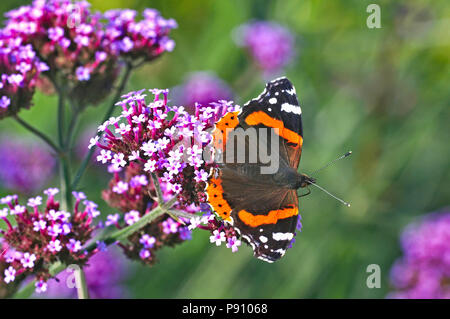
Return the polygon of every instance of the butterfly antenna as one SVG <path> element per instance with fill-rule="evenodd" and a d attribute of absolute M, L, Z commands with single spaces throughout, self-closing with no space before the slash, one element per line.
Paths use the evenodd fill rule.
<path fill-rule="evenodd" d="M 328 191 L 315 183 L 311 182 L 309 182 L 309 185 L 312 185 L 318 188 L 327 194 L 340 202 L 348 207 L 350 207 L 350 204 L 339 198 Z"/>
<path fill-rule="evenodd" d="M 328 167 L 336 162 L 349 156 L 352 154 L 352 151 L 348 151 L 348 152 L 332 161 L 328 163 L 324 166 L 318 169 L 309 175 L 312 176 L 318 172 Z"/>

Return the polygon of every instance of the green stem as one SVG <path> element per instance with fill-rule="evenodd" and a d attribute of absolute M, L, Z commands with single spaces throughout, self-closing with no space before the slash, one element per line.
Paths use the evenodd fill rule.
<path fill-rule="evenodd" d="M 62 209 L 67 211 L 69 207 L 73 206 L 72 205 L 72 201 L 70 183 L 70 168 L 67 157 L 61 157 L 59 161 L 60 169 L 60 182 L 61 196 L 62 204 L 61 202 Z"/>
<path fill-rule="evenodd" d="M 256 85 L 256 84 L 260 82 L 260 75 L 259 77 L 260 72 L 257 66 L 253 62 L 247 66 L 244 72 L 240 74 L 240 76 L 233 82 L 232 86 L 236 92 L 240 92 L 240 97 L 245 98 L 252 92 Z"/>
<path fill-rule="evenodd" d="M 82 268 L 75 270 L 75 279 L 77 290 L 78 299 L 89 299 L 88 287 L 87 286 L 85 274 Z"/>
<path fill-rule="evenodd" d="M 58 94 L 58 135 L 59 147 L 63 153 L 59 158 L 60 173 L 61 205 L 63 210 L 67 210 L 72 204 L 70 174 L 70 163 L 67 150 L 67 141 L 70 136 L 69 134 L 65 140 L 64 132 L 65 122 L 64 116 L 65 110 L 65 90 L 60 88 L 57 90 Z"/>
<path fill-rule="evenodd" d="M 78 112 L 80 111 L 75 110 L 72 115 L 71 121 L 70 122 L 66 140 L 65 142 L 66 148 L 66 150 L 68 153 L 71 149 L 73 144 L 73 139 L 75 135 L 76 128 L 78 123 L 80 113 Z"/>
<path fill-rule="evenodd" d="M 135 223 L 122 229 L 117 231 L 103 240 L 106 244 L 110 244 L 116 241 L 122 241 L 154 220 L 165 213 L 167 213 L 172 206 L 174 205 L 178 198 L 174 197 L 167 202 L 162 205 L 158 206 L 150 212 L 146 214 L 140 219 Z M 86 249 L 89 251 L 92 245 L 91 245 Z"/>
<path fill-rule="evenodd" d="M 64 149 L 64 110 L 65 103 L 64 91 L 62 90 L 58 90 L 58 115 L 57 113 L 58 119 L 58 140 L 60 148 Z"/>
<path fill-rule="evenodd" d="M 133 68 L 131 64 L 127 64 L 126 68 L 125 73 L 122 78 L 121 82 L 111 103 L 107 111 L 104 116 L 102 123 L 109 119 L 116 105 L 115 104 L 122 94 L 122 90 L 123 91 L 130 76 L 131 72 Z M 92 157 L 95 151 L 96 147 L 97 146 L 93 146 L 83 160 L 75 175 L 71 188 L 76 189 L 80 180 L 86 169 L 88 164 Z M 103 132 L 99 132 L 96 136 L 101 136 Z"/>
<path fill-rule="evenodd" d="M 164 200 L 162 191 L 160 185 L 160 184 L 157 177 L 155 173 L 151 173 L 151 178 L 155 188 L 158 200 L 159 205 L 163 205 L 164 204 Z"/>
<path fill-rule="evenodd" d="M 14 117 L 16 121 L 26 129 L 38 137 L 42 140 L 49 146 L 59 155 L 61 155 L 61 149 L 47 136 L 43 133 L 26 122 L 17 115 L 14 116 Z"/>

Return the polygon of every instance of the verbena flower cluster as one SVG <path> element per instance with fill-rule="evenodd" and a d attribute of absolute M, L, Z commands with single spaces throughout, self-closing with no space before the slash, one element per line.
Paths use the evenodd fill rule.
<path fill-rule="evenodd" d="M 104 15 L 108 21 L 106 28 L 106 38 L 105 43 L 107 43 L 115 54 L 125 56 L 135 60 L 141 60 L 148 61 L 157 57 L 165 51 L 172 51 L 175 46 L 175 42 L 168 36 L 171 30 L 177 27 L 176 21 L 172 19 L 164 19 L 156 9 L 145 9 L 142 14 L 143 19 L 136 21 L 137 11 L 129 9 L 119 10 L 108 10 Z"/>
<path fill-rule="evenodd" d="M 204 107 L 197 105 L 192 115 L 181 106 L 168 106 L 168 90 L 153 89 L 154 101 L 146 103 L 144 91 L 132 92 L 123 96 L 123 100 L 116 104 L 122 108 L 122 114 L 117 117 L 112 117 L 100 126 L 98 130 L 105 133 L 103 141 L 97 136 L 91 139 L 89 147 L 96 145 L 102 149 L 97 159 L 104 164 L 112 164 L 115 169 L 122 168 L 132 162 L 138 162 L 143 164 L 143 170 L 148 174 L 156 174 L 166 185 L 167 189 L 177 195 L 181 205 L 198 204 L 206 202 L 205 189 L 210 170 L 215 165 L 208 150 L 212 140 L 211 130 L 217 119 L 227 112 L 236 108 L 231 102 L 223 101 L 217 102 L 212 106 Z"/>
<path fill-rule="evenodd" d="M 176 25 L 175 20 L 162 18 L 156 10 L 148 9 L 144 10 L 144 20 L 137 22 L 133 20 L 137 12 L 130 10 L 112 10 L 104 14 L 89 11 L 90 4 L 85 1 L 74 2 L 69 0 L 35 0 L 32 4 L 7 12 L 5 26 L 1 31 L 2 45 L 7 56 L 10 51 L 22 51 L 21 46 L 30 52 L 21 53 L 20 63 L 15 63 L 16 59 L 11 59 L 14 68 L 21 68 L 16 73 L 21 73 L 25 80 L 21 80 L 18 76 L 12 77 L 9 82 L 12 86 L 9 91 L 13 90 L 17 82 L 28 94 L 20 106 L 27 107 L 36 83 L 45 92 L 52 93 L 56 89 L 65 91 L 79 109 L 91 104 L 96 104 L 109 94 L 119 73 L 122 60 L 131 65 L 137 59 L 141 62 L 153 59 L 174 48 L 174 42 L 167 35 Z M 17 101 L 7 101 L 12 97 L 4 93 L 3 105 L 9 104 L 8 109 L 10 113 L 17 111 Z M 41 60 L 33 61 L 37 55 Z M 37 80 L 42 71 L 44 76 Z M 0 115 L 6 112 L 0 108 Z M 10 66 L 6 62 L 6 72 Z M 3 72 L 9 76 L 13 73 Z M 27 78 L 23 75 L 27 72 Z"/>
<path fill-rule="evenodd" d="M 4 30 L 0 30 L 0 119 L 17 113 L 22 108 L 30 108 L 31 102 L 37 83 L 40 73 L 48 70 L 48 65 L 41 61 L 37 56 L 31 45 L 25 43 L 19 38 L 8 36 Z"/>
<path fill-rule="evenodd" d="M 435 213 L 428 216 L 419 223 L 412 224 L 406 228 L 402 235 L 401 240 L 404 256 L 395 263 L 391 271 L 391 281 L 396 291 L 389 295 L 390 298 L 396 298 L 419 299 L 429 298 L 433 299 L 450 298 L 450 214 L 448 210 L 442 213 Z"/>
<path fill-rule="evenodd" d="M 102 195 L 104 200 L 112 207 L 117 208 L 121 211 L 121 214 L 117 213 L 108 215 L 105 224 L 107 226 L 113 226 L 119 229 L 134 224 L 143 216 L 158 206 L 156 189 L 152 181 L 144 170 L 142 163 L 131 162 L 125 169 L 124 174 L 118 172 L 114 167 L 110 167 L 113 171 L 113 177 L 109 184 L 109 188 L 103 191 Z M 120 243 L 119 245 L 127 256 L 132 259 L 139 260 L 146 264 L 152 264 L 156 262 L 156 254 L 158 250 L 165 246 L 172 246 L 191 239 L 191 232 L 187 226 L 189 219 L 181 218 L 182 222 L 173 219 L 168 215 L 163 215 L 130 236 L 127 244 Z M 195 205 L 184 206 L 177 203 L 172 208 L 195 214 L 201 210 Z M 167 201 L 177 194 L 168 188 L 166 183 L 161 183 L 161 188 L 163 195 L 165 201 Z"/>
<path fill-rule="evenodd" d="M 286 28 L 274 22 L 266 21 L 256 21 L 242 25 L 235 30 L 235 39 L 237 44 L 245 48 L 256 63 L 266 74 L 273 74 L 279 72 L 291 61 L 295 53 L 295 43 L 293 34 Z"/>
<path fill-rule="evenodd" d="M 130 236 L 127 244 L 118 244 L 130 259 L 139 260 L 146 264 L 151 265 L 155 263 L 157 251 L 166 246 L 171 247 L 191 239 L 193 229 L 203 229 L 211 232 L 210 242 L 218 246 L 224 243 L 235 252 L 241 244 L 236 231 L 230 226 L 217 219 L 215 215 L 210 212 L 210 208 L 208 204 L 203 203 L 198 206 L 192 204 L 186 205 L 176 202 L 172 208 L 192 215 L 192 217 L 181 217 L 176 220 L 166 214 L 161 216 Z M 125 172 L 118 172 L 111 164 L 110 168 L 113 172 L 113 177 L 109 184 L 109 188 L 103 191 L 103 199 L 112 207 L 118 208 L 121 212 L 108 215 L 105 225 L 115 227 L 119 229 L 134 224 L 158 205 L 156 191 L 152 180 L 148 178 L 141 163 L 132 162 L 125 168 Z M 160 184 L 165 202 L 177 194 L 167 187 L 167 183 L 161 182 Z"/>
<path fill-rule="evenodd" d="M 123 283 L 127 278 L 127 273 L 129 266 L 120 254 L 112 247 L 107 250 L 99 252 L 90 258 L 88 264 L 83 269 L 85 276 L 90 298 L 109 299 L 125 298 L 129 297 L 127 289 Z M 48 282 L 48 288 L 44 296 L 51 298 L 77 298 L 77 293 L 74 284 L 74 275 L 73 270 L 66 270 L 56 276 L 55 279 Z"/>
<path fill-rule="evenodd" d="M 240 239 L 239 240 L 239 235 L 234 228 L 220 219 L 218 219 L 216 215 L 209 211 L 201 216 L 196 216 L 190 219 L 190 224 L 188 228 L 191 230 L 196 229 L 201 229 L 209 231 L 211 234 L 209 242 L 217 246 L 224 244 L 234 252 L 237 252 L 239 247 L 242 243 Z M 209 208 L 206 210 L 210 210 Z"/>
<path fill-rule="evenodd" d="M 96 229 L 93 219 L 100 214 L 95 203 L 86 199 L 85 195 L 80 192 L 73 192 L 76 201 L 71 212 L 62 210 L 58 201 L 55 200 L 55 195 L 60 191 L 56 188 L 49 188 L 43 192 L 47 198 L 45 202 L 41 196 L 29 198 L 26 204 L 20 204 L 17 195 L 10 195 L 0 199 L 0 204 L 5 207 L 0 208 L 0 217 L 7 225 L 7 229 L 0 232 L 3 236 L 3 242 L 7 247 L 2 256 L 3 271 L 0 275 L 2 281 L 7 284 L 22 280 L 28 275 L 34 275 L 37 280 L 36 287 L 36 292 L 44 292 L 47 287 L 47 281 L 51 276 L 49 272 L 49 266 L 57 261 L 61 261 L 67 265 L 73 264 L 84 265 L 92 254 L 96 252 L 97 248 L 89 252 L 84 250 L 84 246 L 91 237 L 92 232 Z M 9 219 L 15 219 L 14 227 Z"/>
<path fill-rule="evenodd" d="M 43 89 L 53 91 L 47 87 L 55 85 L 70 88 L 68 92 L 71 98 L 76 100 L 80 106 L 86 103 L 95 103 L 106 95 L 110 90 L 118 73 L 117 56 L 112 54 L 108 46 L 103 45 L 105 31 L 101 19 L 101 13 L 91 13 L 89 9 L 90 4 L 84 1 L 78 2 L 73 2 L 69 0 L 54 0 L 46 1 L 36 0 L 30 5 L 21 7 L 6 13 L 7 21 L 3 30 L 10 38 L 21 39 L 23 43 L 31 44 L 38 54 L 47 64 L 49 68 L 45 74 L 50 81 L 41 82 Z"/>
<path fill-rule="evenodd" d="M 0 182 L 5 188 L 27 194 L 40 190 L 49 180 L 52 177 L 55 166 L 55 158 L 42 146 L 38 143 L 32 142 L 28 139 L 9 136 L 5 136 L 0 139 Z"/>
<path fill-rule="evenodd" d="M 204 72 L 196 72 L 189 75 L 186 79 L 183 84 L 175 88 L 174 89 L 174 99 L 177 104 L 186 106 L 188 110 L 196 105 L 196 103 L 207 107 L 210 103 L 222 100 L 231 100 L 233 97 L 233 93 L 230 87 L 221 79 L 211 72 L 202 71 Z"/>

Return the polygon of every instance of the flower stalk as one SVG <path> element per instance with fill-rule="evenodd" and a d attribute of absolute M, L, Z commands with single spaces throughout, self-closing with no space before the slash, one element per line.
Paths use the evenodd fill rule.
<path fill-rule="evenodd" d="M 133 69 L 132 65 L 129 63 L 127 63 L 124 75 L 123 76 L 118 88 L 106 113 L 105 114 L 102 122 L 106 121 L 111 115 L 116 105 L 115 104 L 120 97 L 128 81 L 130 76 Z M 85 170 L 95 151 L 96 147 L 94 145 L 89 151 L 83 160 L 74 177 L 71 187 L 72 189 L 76 189 Z M 101 136 L 103 132 L 99 132 L 96 136 Z"/>
<path fill-rule="evenodd" d="M 62 152 L 60 148 L 46 135 L 45 134 L 29 124 L 17 115 L 14 115 L 14 119 L 23 127 L 39 138 L 43 141 L 54 150 L 57 155 L 60 156 Z"/>
<path fill-rule="evenodd" d="M 88 287 L 87 286 L 85 274 L 82 268 L 78 268 L 80 269 L 76 269 L 74 273 L 77 290 L 78 299 L 89 299 Z"/>

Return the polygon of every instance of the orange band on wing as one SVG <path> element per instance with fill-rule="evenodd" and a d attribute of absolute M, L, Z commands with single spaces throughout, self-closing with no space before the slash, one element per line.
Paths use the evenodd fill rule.
<path fill-rule="evenodd" d="M 214 211 L 218 213 L 221 218 L 227 221 L 231 221 L 230 217 L 231 209 L 228 203 L 223 196 L 223 189 L 221 183 L 222 183 L 220 178 L 211 178 L 209 182 L 206 190 L 208 195 L 208 200 L 211 206 L 213 207 Z"/>
<path fill-rule="evenodd" d="M 267 114 L 262 111 L 258 111 L 248 115 L 245 119 L 245 122 L 249 125 L 257 125 L 262 124 L 266 126 L 278 129 L 278 134 L 289 142 L 297 145 L 302 146 L 303 138 L 298 134 L 284 127 L 284 125 L 282 121 L 271 117 Z"/>
<path fill-rule="evenodd" d="M 239 211 L 238 215 L 239 219 L 247 225 L 251 227 L 257 227 L 264 224 L 276 224 L 279 219 L 283 219 L 298 215 L 298 207 L 291 206 L 283 209 L 269 211 L 268 215 L 254 215 L 251 213 L 244 210 Z"/>
<path fill-rule="evenodd" d="M 214 147 L 217 149 L 223 150 L 227 140 L 227 135 L 232 131 L 226 129 L 234 129 L 239 123 L 238 115 L 238 111 L 234 112 L 230 112 L 224 115 L 215 125 L 215 130 L 213 131 Z"/>

